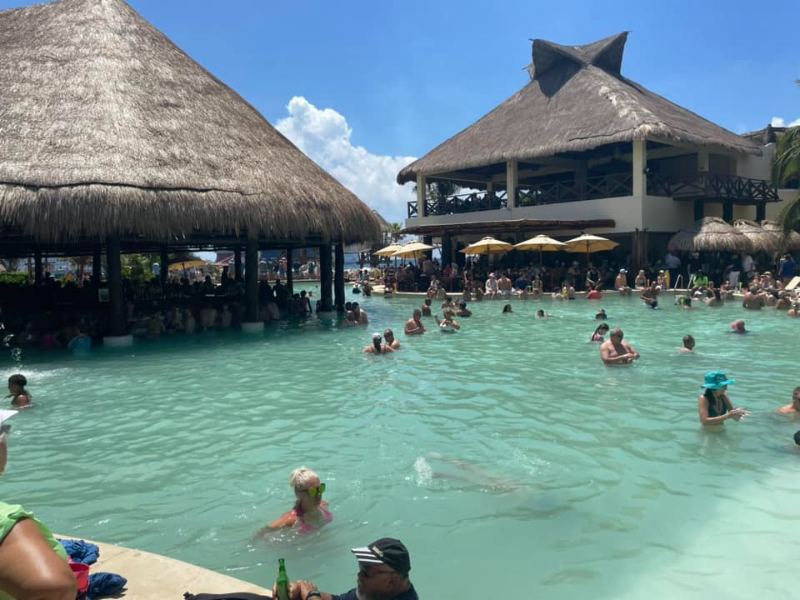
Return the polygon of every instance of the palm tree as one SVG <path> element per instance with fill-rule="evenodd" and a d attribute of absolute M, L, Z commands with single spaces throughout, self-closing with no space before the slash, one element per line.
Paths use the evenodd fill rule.
<path fill-rule="evenodd" d="M 401 233 L 400 233 L 403 228 L 400 222 L 392 222 L 390 225 L 389 235 L 391 239 L 391 242 L 395 243 L 399 241 L 402 237 Z"/>
<path fill-rule="evenodd" d="M 772 181 L 775 186 L 784 186 L 791 182 L 796 183 L 800 178 L 800 126 L 795 126 L 787 129 L 778 142 L 772 168 Z M 800 225 L 800 192 L 797 197 L 789 202 L 782 210 L 777 220 L 787 233 Z M 797 85 L 800 85 L 800 80 L 796 80 Z"/>

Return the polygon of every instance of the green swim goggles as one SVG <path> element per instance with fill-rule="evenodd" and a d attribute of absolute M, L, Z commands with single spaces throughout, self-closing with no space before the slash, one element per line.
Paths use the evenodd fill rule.
<path fill-rule="evenodd" d="M 326 483 L 321 483 L 318 487 L 304 490 L 307 491 L 310 497 L 315 498 L 325 493 L 326 489 Z"/>

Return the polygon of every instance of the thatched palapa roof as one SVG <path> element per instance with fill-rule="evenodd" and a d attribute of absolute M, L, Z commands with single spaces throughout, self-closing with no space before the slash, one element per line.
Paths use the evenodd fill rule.
<path fill-rule="evenodd" d="M 542 40 L 533 41 L 533 63 L 529 68 L 531 82 L 481 119 L 402 170 L 397 179 L 400 184 L 414 180 L 417 174 L 435 174 L 472 168 L 513 160 L 525 160 L 573 151 L 585 151 L 607 144 L 648 138 L 687 143 L 700 146 L 716 146 L 742 153 L 760 154 L 761 150 L 755 142 L 737 135 L 654 93 L 621 75 L 621 65 L 627 35 L 626 31 L 585 46 L 565 46 Z"/>
<path fill-rule="evenodd" d="M 694 251 L 715 252 L 748 252 L 753 251 L 753 245 L 749 238 L 719 217 L 706 217 L 698 221 L 689 230 L 682 230 L 675 234 L 668 242 L 668 251 L 673 252 L 690 252 Z"/>
<path fill-rule="evenodd" d="M 240 96 L 197 63 L 122 0 L 65 0 L 0 12 L 0 224 L 41 240 L 53 241 L 131 233 L 165 241 L 190 236 L 197 231 L 301 241 L 313 235 L 326 240 L 360 241 L 380 237 L 378 222 L 366 205 L 295 147 Z"/>
<path fill-rule="evenodd" d="M 781 237 L 774 232 L 764 229 L 756 223 L 752 221 L 740 219 L 734 222 L 734 228 L 742 233 L 749 238 L 753 245 L 753 251 L 771 254 L 775 253 L 781 250 L 783 246 Z"/>

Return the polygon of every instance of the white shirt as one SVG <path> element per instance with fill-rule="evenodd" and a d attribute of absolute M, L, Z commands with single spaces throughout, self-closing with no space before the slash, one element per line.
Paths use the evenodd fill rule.
<path fill-rule="evenodd" d="M 752 258 L 749 254 L 745 254 L 742 259 L 742 268 L 745 273 L 748 273 L 753 270 L 753 266 L 754 262 Z"/>

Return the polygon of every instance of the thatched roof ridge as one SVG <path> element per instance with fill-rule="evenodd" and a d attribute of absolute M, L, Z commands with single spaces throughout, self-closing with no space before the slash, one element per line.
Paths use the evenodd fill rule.
<path fill-rule="evenodd" d="M 749 252 L 753 250 L 753 243 L 749 238 L 722 219 L 717 217 L 704 217 L 703 219 L 696 221 L 690 229 L 678 231 L 669 241 L 667 247 L 670 252 L 689 252 L 694 251 L 717 252 L 740 252 L 745 251 Z"/>
<path fill-rule="evenodd" d="M 433 174 L 479 167 L 511 160 L 528 160 L 564 152 L 589 150 L 605 144 L 650 138 L 706 146 L 715 146 L 742 153 L 761 154 L 760 146 L 713 123 L 622 76 L 619 71 L 627 33 L 623 33 L 583 46 L 570 47 L 534 39 L 531 82 L 481 119 L 403 169 L 396 179 L 401 184 L 414 180 L 417 174 Z"/>
<path fill-rule="evenodd" d="M 781 237 L 772 231 L 763 229 L 757 222 L 742 219 L 734 221 L 734 228 L 742 233 L 749 238 L 753 245 L 754 252 L 765 252 L 771 254 L 780 251 L 783 245 Z"/>
<path fill-rule="evenodd" d="M 168 241 L 198 230 L 300 240 L 312 234 L 333 240 L 358 241 L 380 237 L 378 222 L 366 205 L 295 147 L 244 99 L 198 64 L 122 0 L 65 0 L 0 12 L 0 222 L 26 234 L 51 241 L 115 234 L 135 233 Z"/>

